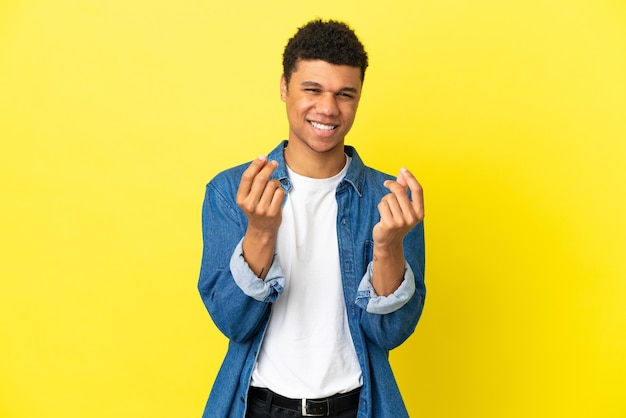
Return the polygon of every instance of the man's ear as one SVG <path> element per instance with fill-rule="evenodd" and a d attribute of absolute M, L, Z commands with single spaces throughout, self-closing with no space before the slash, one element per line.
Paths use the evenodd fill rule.
<path fill-rule="evenodd" d="M 287 93 L 287 85 L 284 74 L 282 76 L 281 74 L 280 87 L 280 96 L 282 101 L 284 102 L 286 101 Z"/>

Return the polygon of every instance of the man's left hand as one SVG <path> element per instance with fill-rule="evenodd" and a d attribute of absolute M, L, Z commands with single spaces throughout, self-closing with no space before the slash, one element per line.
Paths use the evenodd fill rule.
<path fill-rule="evenodd" d="M 379 222 L 375 226 L 373 230 L 373 239 L 376 246 L 380 249 L 401 245 L 404 236 L 416 225 L 424 219 L 424 208 L 423 189 L 411 172 L 407 168 L 402 168 L 399 173 L 396 181 L 388 180 L 383 184 L 391 191 L 387 195 L 383 196 L 378 206 L 379 213 L 381 218 Z M 407 192 L 410 188 L 411 194 L 411 200 Z"/>

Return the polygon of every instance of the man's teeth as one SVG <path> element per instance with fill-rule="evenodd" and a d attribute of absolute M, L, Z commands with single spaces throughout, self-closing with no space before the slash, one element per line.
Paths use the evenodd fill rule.
<path fill-rule="evenodd" d="M 327 125 L 316 122 L 311 121 L 310 123 L 316 128 L 322 130 L 332 130 L 336 127 L 333 125 Z"/>

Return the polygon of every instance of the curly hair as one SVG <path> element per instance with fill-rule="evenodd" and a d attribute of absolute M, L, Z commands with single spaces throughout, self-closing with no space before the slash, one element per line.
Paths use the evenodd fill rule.
<path fill-rule="evenodd" d="M 345 23 L 334 20 L 324 21 L 320 19 L 316 19 L 299 28 L 295 35 L 288 41 L 283 54 L 283 73 L 287 84 L 293 72 L 297 70 L 298 60 L 322 60 L 335 65 L 345 65 L 361 68 L 361 81 L 363 81 L 368 62 L 368 57 L 364 47 L 352 29 Z"/>

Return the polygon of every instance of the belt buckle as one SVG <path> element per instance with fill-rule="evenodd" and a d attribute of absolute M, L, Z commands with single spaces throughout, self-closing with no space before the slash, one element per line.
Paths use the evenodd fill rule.
<path fill-rule="evenodd" d="M 313 413 L 309 413 L 307 410 L 307 400 L 308 399 L 305 398 L 301 399 L 302 405 L 301 410 L 302 408 L 302 412 L 301 412 L 303 417 L 314 417 L 327 416 L 330 408 L 328 398 L 326 398 L 326 413 L 318 414 Z"/>

